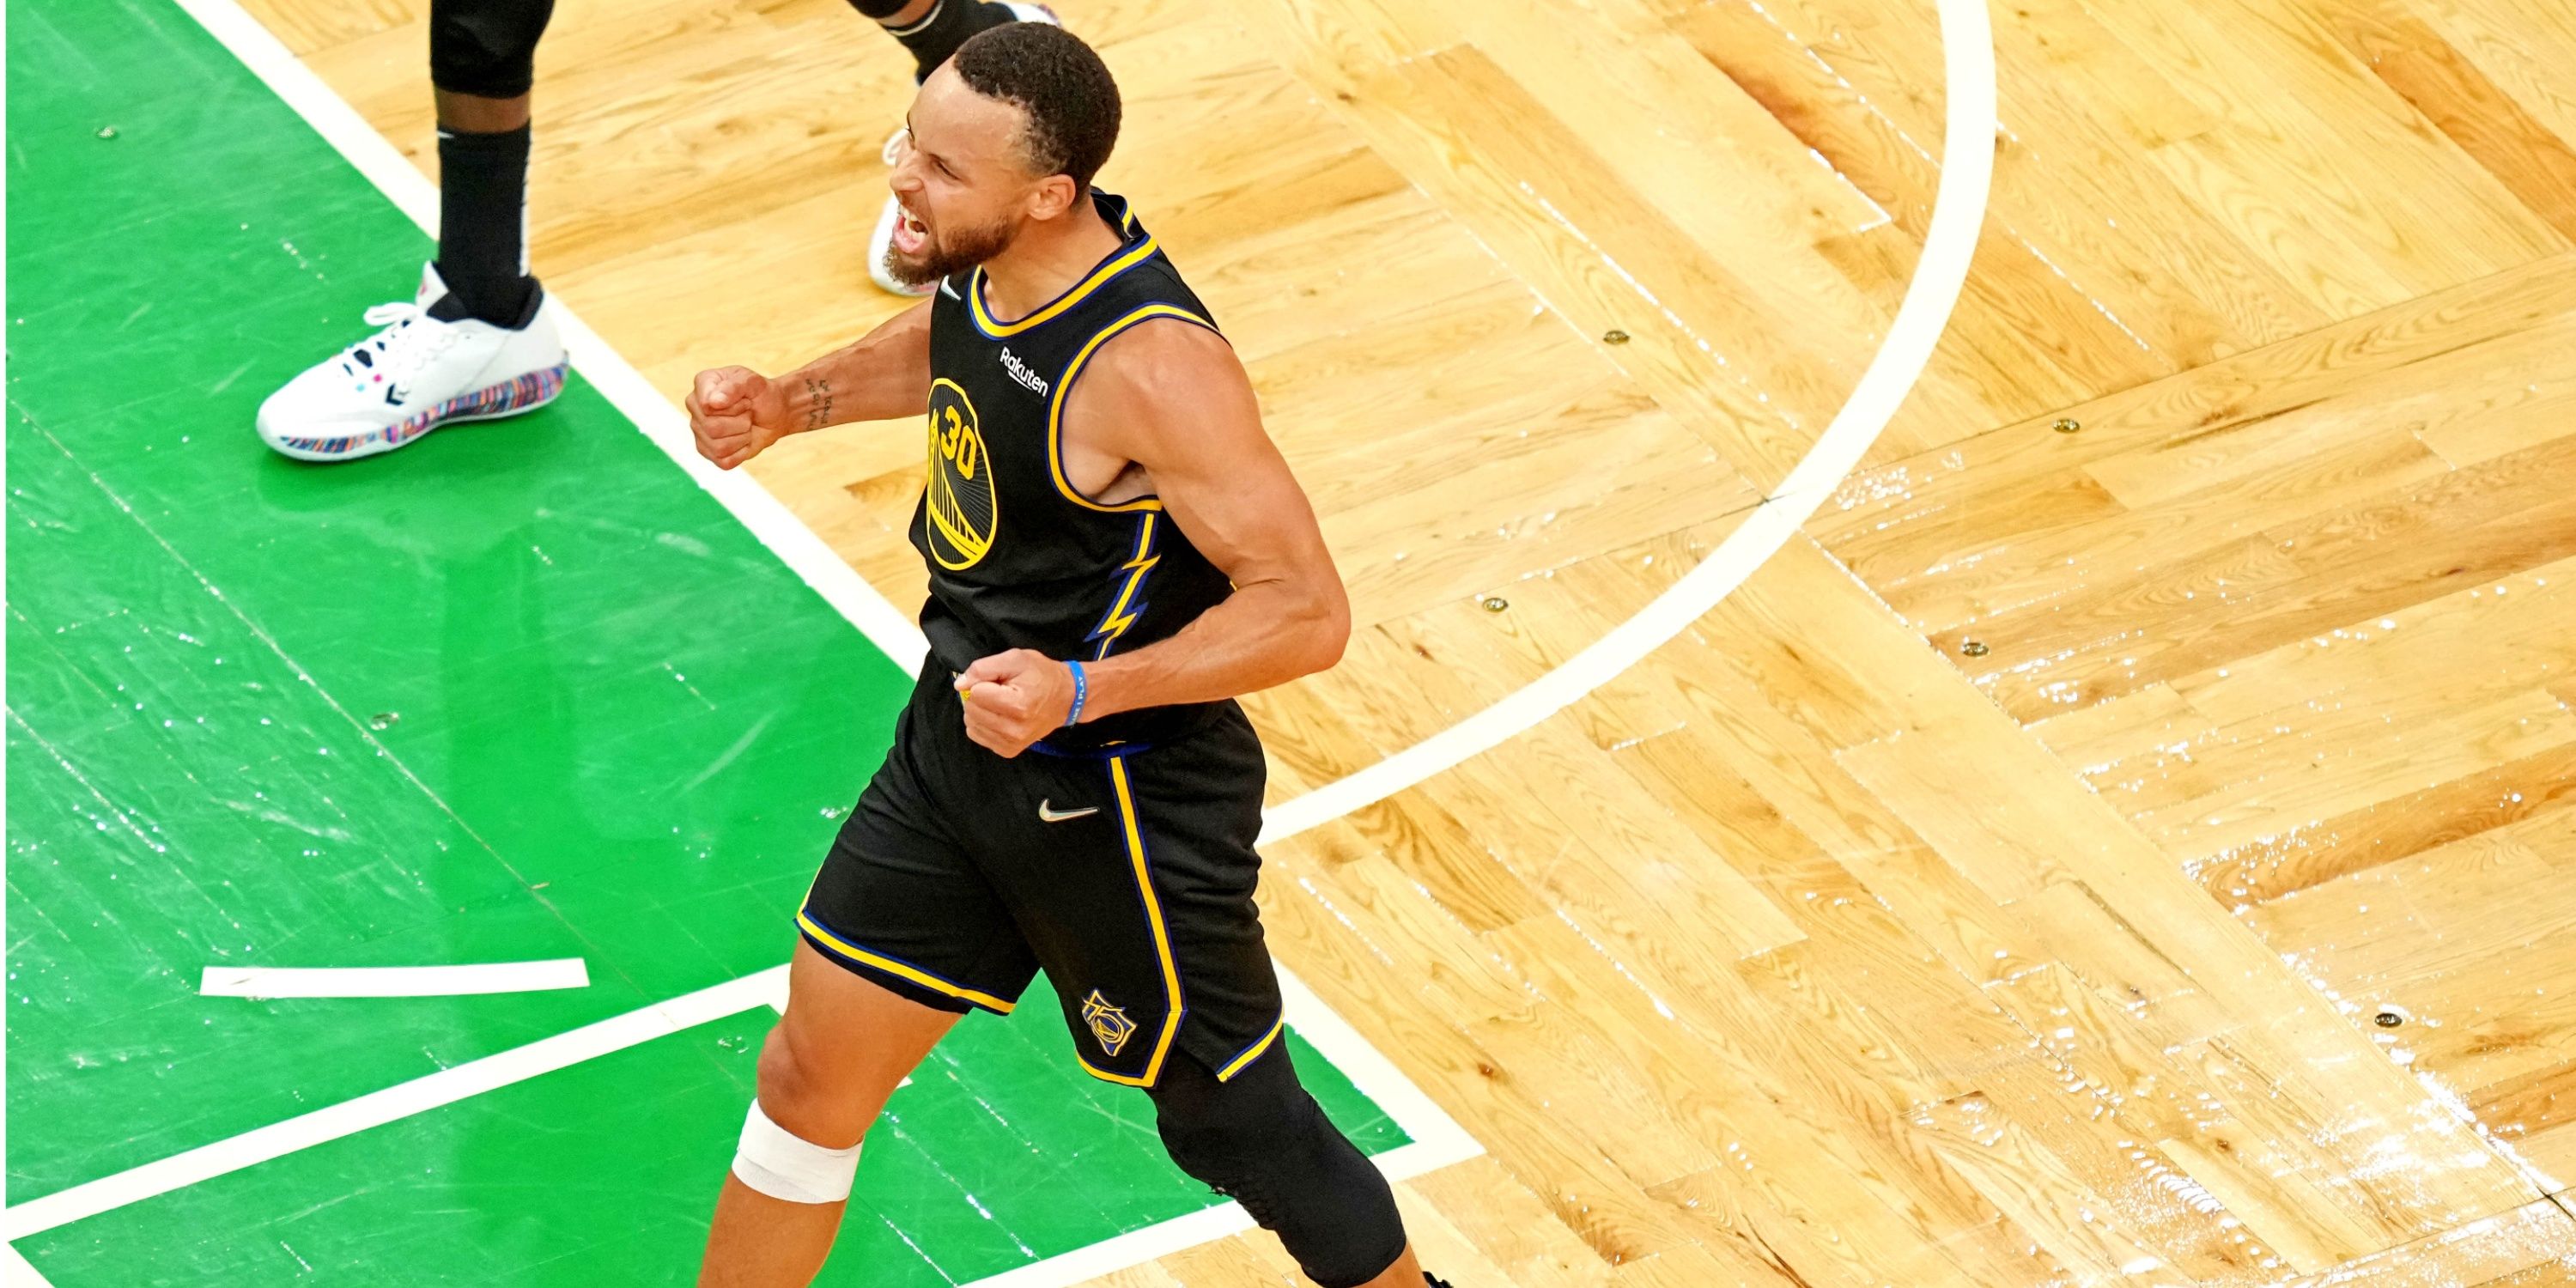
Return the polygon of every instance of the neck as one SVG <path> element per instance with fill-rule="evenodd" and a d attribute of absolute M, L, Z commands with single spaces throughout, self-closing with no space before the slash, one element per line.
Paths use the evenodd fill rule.
<path fill-rule="evenodd" d="M 1103 218 L 1087 192 L 1067 218 L 1028 228 L 1003 252 L 984 262 L 987 300 L 996 315 L 1005 320 L 1021 318 L 1068 290 L 1123 242 L 1123 235 Z"/>

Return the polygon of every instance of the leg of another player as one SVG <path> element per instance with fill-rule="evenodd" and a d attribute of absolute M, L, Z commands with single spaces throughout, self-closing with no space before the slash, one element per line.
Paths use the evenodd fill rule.
<path fill-rule="evenodd" d="M 758 1065 L 758 1106 L 777 1127 L 812 1146 L 839 1151 L 857 1147 L 897 1086 L 961 1017 L 898 996 L 832 963 L 800 939 L 791 962 L 788 1007 L 766 1040 Z M 847 1202 L 794 1202 L 764 1193 L 729 1171 L 723 1183 L 699 1280 L 700 1288 L 766 1288 L 807 1284 L 826 1260 Z"/>
<path fill-rule="evenodd" d="M 929 15 L 937 0 L 907 0 L 899 8 L 882 16 L 871 15 L 882 25 L 892 29 L 913 26 Z M 884 0 L 872 0 L 871 8 L 884 8 Z"/>
<path fill-rule="evenodd" d="M 450 322 L 470 317 L 502 328 L 526 324 L 537 286 L 528 271 L 524 239 L 526 192 L 532 96 L 492 97 L 441 88 L 435 90 L 442 177 L 442 216 L 437 267 L 451 294 L 432 313 Z"/>
<path fill-rule="evenodd" d="M 525 255 L 526 194 L 531 135 L 530 102 L 535 50 L 551 17 L 552 0 L 430 0 L 430 67 L 438 118 L 441 222 L 437 259 L 425 267 L 411 303 L 392 302 L 366 311 L 366 323 L 383 329 L 301 372 L 261 403 L 254 422 L 261 438 L 282 454 L 307 461 L 346 461 L 394 450 L 445 424 L 515 415 L 545 405 L 561 392 L 567 370 L 566 353 Z"/>
<path fill-rule="evenodd" d="M 984 30 L 1023 18 L 1009 6 L 989 0 L 851 0 L 853 7 L 882 26 L 916 57 L 916 80 L 925 79 L 967 39 Z"/>
<path fill-rule="evenodd" d="M 532 95 L 524 94 L 511 98 L 492 98 L 446 90 L 434 90 L 438 126 L 444 129 L 473 133 L 501 133 L 525 127 L 530 124 Z"/>
<path fill-rule="evenodd" d="M 504 329 L 528 324 L 538 290 L 529 272 L 524 237 L 534 55 L 552 14 L 553 0 L 433 0 L 431 33 L 432 75 L 439 126 L 442 212 L 438 268 L 453 298 L 432 313 L 450 321 L 472 318 Z"/>

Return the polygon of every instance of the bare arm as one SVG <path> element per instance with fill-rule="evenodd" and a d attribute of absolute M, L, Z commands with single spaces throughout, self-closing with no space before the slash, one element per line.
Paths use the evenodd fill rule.
<path fill-rule="evenodd" d="M 699 372 L 686 404 L 700 453 L 721 468 L 732 469 L 787 435 L 860 421 L 892 419 L 921 414 L 930 391 L 930 302 L 925 301 L 896 315 L 859 340 L 774 379 L 738 366 Z"/>
<path fill-rule="evenodd" d="M 1341 656 L 1351 628 L 1347 598 L 1307 498 L 1262 426 L 1254 393 L 1238 360 L 1220 336 L 1184 322 L 1156 320 L 1111 339 L 1067 397 L 1066 435 L 1143 467 L 1170 518 L 1234 585 L 1233 593 L 1168 639 L 1086 665 L 1084 720 L 1149 706 L 1212 701 L 1267 688 L 1333 666 Z M 1061 724 L 1072 700 L 1070 671 L 1060 662 L 1019 650 L 977 662 L 958 683 L 970 692 L 968 728 L 979 743 L 1012 755 Z"/>
<path fill-rule="evenodd" d="M 1113 339 L 1068 397 L 1068 434 L 1078 425 L 1102 450 L 1131 459 L 1145 470 L 1171 519 L 1234 585 L 1233 593 L 1168 639 L 1088 665 L 1085 719 L 1143 707 L 1218 700 L 1268 688 L 1333 666 L 1341 657 L 1350 629 L 1348 600 L 1309 501 L 1265 430 L 1248 377 L 1228 344 L 1206 329 L 1176 321 L 1143 324 Z"/>

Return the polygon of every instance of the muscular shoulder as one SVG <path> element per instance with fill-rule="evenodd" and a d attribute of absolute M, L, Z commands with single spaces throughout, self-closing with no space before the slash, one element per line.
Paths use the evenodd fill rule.
<path fill-rule="evenodd" d="M 1244 382 L 1243 370 L 1229 343 L 1215 331 L 1183 317 L 1155 317 L 1128 327 L 1101 344 L 1085 374 L 1085 384 L 1097 382 L 1104 392 L 1140 393 L 1152 396 L 1185 396 L 1194 389 L 1219 387 Z"/>
<path fill-rule="evenodd" d="M 1180 318 L 1155 318 L 1123 330 L 1103 343 L 1072 392 L 1070 414 L 1087 419 L 1099 415 L 1098 427 L 1133 459 L 1144 459 L 1164 429 L 1191 426 L 1202 428 L 1246 418 L 1257 428 L 1257 413 L 1248 376 L 1226 339 L 1211 329 Z"/>

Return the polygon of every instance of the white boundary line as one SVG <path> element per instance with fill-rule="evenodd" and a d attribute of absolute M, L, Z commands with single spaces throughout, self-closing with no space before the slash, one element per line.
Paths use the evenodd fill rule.
<path fill-rule="evenodd" d="M 208 966 L 202 970 L 200 995 L 263 999 L 286 998 L 371 998 L 441 996 L 558 990 L 588 987 L 589 979 L 584 958 L 567 958 L 512 962 L 410 966 L 300 968 Z"/>
<path fill-rule="evenodd" d="M 132 1203 L 756 1008 L 784 1009 L 788 966 L 780 965 L 421 1077 L 10 1207 L 0 1214 L 0 1239 L 14 1241 Z M 1481 1147 L 1284 967 L 1280 977 L 1290 1024 L 1404 1128 L 1413 1141 L 1373 1160 L 1391 1179 L 1402 1180 L 1481 1153 Z M 1163 1246 L 1165 1222 L 1112 1240 L 1123 1247 L 1161 1247 L 1145 1259 L 1205 1241 L 1200 1237 Z M 1088 1248 L 1008 1272 L 1004 1279 L 1017 1286 L 1036 1268 L 1093 1251 Z"/>
<path fill-rule="evenodd" d="M 1413 1142 L 1376 1157 L 1379 1165 L 1392 1179 L 1401 1180 L 1484 1153 L 1482 1146 L 1284 964 L 1275 964 L 1288 1024 L 1393 1119 Z"/>
<path fill-rule="evenodd" d="M 1949 96 L 1942 171 L 1924 251 L 1894 323 L 1851 398 L 1780 488 L 1696 568 L 1632 619 L 1528 686 L 1425 742 L 1267 812 L 1262 841 L 1278 841 L 1408 788 L 1537 724 L 1638 661 L 1713 606 L 1791 537 L 1883 431 L 1927 362 L 1964 284 L 1991 185 L 1996 92 L 1989 17 L 1982 0 L 1937 0 Z M 787 969 L 782 965 L 45 1196 L 0 1213 L 0 1238 L 11 1240 L 744 1010 L 777 1002 Z M 916 668 L 927 647 L 918 629 L 750 477 L 716 470 L 697 456 L 680 411 L 558 300 L 567 345 L 587 380 L 895 663 Z M 426 232 L 436 230 L 435 187 L 233 0 L 176 0 Z M 1482 1153 L 1481 1146 L 1283 967 L 1290 1022 L 1416 1141 L 1380 1157 L 1379 1166 L 1401 1178 Z M 985 1288 L 1038 1288 L 1077 1282 L 1246 1228 L 1240 1209 L 1228 1203 L 981 1281 Z"/>
<path fill-rule="evenodd" d="M 1543 676 L 1449 729 L 1370 766 L 1266 811 L 1261 841 L 1274 843 L 1403 791 L 1544 721 L 1621 673 L 1705 614 L 1794 536 L 1882 433 L 1928 362 L 1965 282 L 1984 217 L 1993 166 L 1997 97 L 1989 16 L 1983 0 L 1937 0 L 1945 59 L 1947 115 L 1938 189 L 1922 255 L 1887 337 L 1839 413 L 1783 483 L 1698 565 L 1630 619 Z"/>
<path fill-rule="evenodd" d="M 0 1243 L 0 1284 L 8 1288 L 52 1288 L 51 1283 L 13 1247 Z"/>
<path fill-rule="evenodd" d="M 747 473 L 720 471 L 697 454 L 684 412 L 631 366 L 557 296 L 557 318 L 573 363 L 602 395 L 907 674 L 917 670 L 928 649 L 919 629 Z M 233 0 L 174 0 L 257 76 L 422 230 L 435 237 L 439 214 L 439 190 L 334 91 Z"/>
<path fill-rule="evenodd" d="M 1229 1201 L 962 1285 L 961 1288 L 1063 1288 L 1252 1229 L 1254 1224 L 1238 1203 Z"/>
<path fill-rule="evenodd" d="M 1277 967 L 1289 1025 L 1394 1119 L 1413 1140 L 1370 1160 L 1391 1180 L 1399 1182 L 1484 1153 L 1481 1146 L 1282 964 Z M 1253 1228 L 1254 1223 L 1237 1203 L 1230 1201 L 969 1283 L 962 1288 L 1064 1288 Z"/>
<path fill-rule="evenodd" d="M 0 1237 L 11 1241 L 416 1114 L 770 1003 L 788 968 L 782 965 L 433 1073 L 7 1208 L 0 1216 Z"/>

